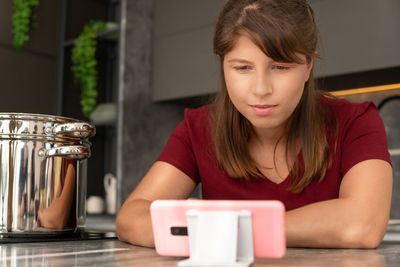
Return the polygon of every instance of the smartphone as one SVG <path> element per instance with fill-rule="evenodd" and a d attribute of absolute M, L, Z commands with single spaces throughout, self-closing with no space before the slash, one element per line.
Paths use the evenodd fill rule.
<path fill-rule="evenodd" d="M 278 258 L 283 257 L 286 251 L 285 220 L 285 208 L 281 201 L 251 200 L 157 200 L 152 203 L 150 208 L 155 248 L 158 254 L 164 256 L 171 256 L 188 257 L 190 254 L 186 212 L 190 210 L 207 211 L 239 211 L 246 210 L 251 212 L 252 221 L 254 258 Z"/>

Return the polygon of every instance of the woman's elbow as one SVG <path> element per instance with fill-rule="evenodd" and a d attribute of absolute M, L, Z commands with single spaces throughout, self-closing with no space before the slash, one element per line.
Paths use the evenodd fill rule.
<path fill-rule="evenodd" d="M 154 247 L 154 243 L 152 231 L 152 228 L 149 210 L 149 206 L 150 202 L 141 201 L 133 205 L 127 206 L 123 206 L 120 211 L 116 219 L 116 233 L 119 240 L 133 244 L 148 247 Z"/>
<path fill-rule="evenodd" d="M 128 241 L 124 235 L 127 232 L 125 228 L 126 228 L 125 224 L 126 224 L 123 219 L 122 216 L 121 217 L 119 213 L 116 219 L 116 234 L 119 240 L 121 241 L 128 242 Z"/>
<path fill-rule="evenodd" d="M 371 224 L 365 224 L 363 225 L 359 224 L 355 224 L 346 229 L 343 233 L 343 243 L 345 247 L 353 248 L 357 248 L 374 249 L 378 247 L 382 241 L 386 231 L 387 224 L 383 225 Z"/>

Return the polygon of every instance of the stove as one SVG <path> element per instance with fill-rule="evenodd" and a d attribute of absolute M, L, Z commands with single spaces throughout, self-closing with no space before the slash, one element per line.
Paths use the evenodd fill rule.
<path fill-rule="evenodd" d="M 67 241 L 89 240 L 110 239 L 117 239 L 116 233 L 112 231 L 102 231 L 82 229 L 80 229 L 73 231 L 56 232 L 34 233 L 0 233 L 0 244 L 15 243 L 21 243 L 44 242 Z"/>

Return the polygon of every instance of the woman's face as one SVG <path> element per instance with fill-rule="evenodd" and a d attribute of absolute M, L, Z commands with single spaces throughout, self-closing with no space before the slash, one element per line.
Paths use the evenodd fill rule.
<path fill-rule="evenodd" d="M 266 56 L 247 36 L 241 35 L 237 39 L 234 48 L 225 55 L 223 63 L 224 76 L 228 93 L 233 104 L 239 112 L 251 122 L 256 131 L 271 130 L 281 131 L 290 116 L 300 101 L 304 88 L 305 82 L 308 80 L 312 66 L 312 62 L 302 64 L 277 62 Z M 306 63 L 306 57 L 303 55 L 299 55 Z"/>

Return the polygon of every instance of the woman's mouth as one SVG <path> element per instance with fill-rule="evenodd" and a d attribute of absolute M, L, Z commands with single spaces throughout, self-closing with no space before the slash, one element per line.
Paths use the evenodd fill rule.
<path fill-rule="evenodd" d="M 278 105 L 250 105 L 253 110 L 254 111 L 256 115 L 263 116 L 265 116 L 271 114 L 273 111 L 277 106 Z"/>

